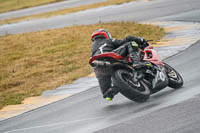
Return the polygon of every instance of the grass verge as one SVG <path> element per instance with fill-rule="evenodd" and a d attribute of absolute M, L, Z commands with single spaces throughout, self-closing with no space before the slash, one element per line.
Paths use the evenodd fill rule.
<path fill-rule="evenodd" d="M 111 32 L 113 37 L 121 39 L 129 35 L 144 37 L 147 39 L 152 39 L 156 42 L 162 38 L 164 34 L 164 30 L 156 26 L 148 25 L 137 24 L 132 22 L 112 22 L 114 23 L 109 23 L 90 25 L 80 26 L 76 26 L 53 30 L 44 31 L 40 32 L 28 33 L 13 35 L 1 36 L 0 39 L 0 97 L 0 108 L 12 104 L 19 104 L 24 98 L 29 97 L 41 95 L 42 92 L 46 90 L 54 89 L 59 86 L 70 83 L 78 78 L 86 76 L 92 72 L 92 70 L 88 63 L 90 55 L 91 40 L 90 39 L 91 33 L 98 28 L 104 28 Z"/>
<path fill-rule="evenodd" d="M 0 21 L 0 24 L 6 24 L 20 22 L 20 21 L 36 19 L 41 18 L 45 18 L 58 15 L 62 15 L 72 13 L 81 11 L 89 9 L 101 7 L 111 5 L 115 5 L 124 3 L 134 1 L 136 0 L 109 0 L 105 2 L 98 3 L 87 5 L 85 5 L 77 7 L 69 8 L 61 10 L 49 12 L 33 15 L 27 16 L 16 18 L 9 19 L 3 20 Z"/>
<path fill-rule="evenodd" d="M 16 10 L 27 8 L 37 6 L 46 4 L 51 3 L 62 1 L 64 0 L 0 0 L 0 13 L 11 11 Z"/>

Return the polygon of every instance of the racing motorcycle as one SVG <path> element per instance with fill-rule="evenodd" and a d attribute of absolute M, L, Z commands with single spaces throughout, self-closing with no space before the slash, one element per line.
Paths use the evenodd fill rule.
<path fill-rule="evenodd" d="M 149 100 L 150 95 L 155 93 L 167 87 L 168 86 L 175 89 L 181 88 L 183 85 L 183 80 L 180 74 L 172 67 L 166 63 L 161 60 L 155 49 L 154 50 L 152 45 L 147 46 L 144 50 L 140 49 L 141 55 L 141 60 L 145 65 L 140 68 L 135 68 L 132 63 L 130 57 L 128 56 L 125 58 L 113 52 L 109 52 L 93 56 L 90 60 L 89 63 L 92 67 L 99 67 L 104 68 L 108 67 L 111 68 L 113 72 L 112 77 L 112 82 L 115 87 L 120 93 L 129 99 L 134 101 L 137 102 L 145 102 L 148 98 Z"/>

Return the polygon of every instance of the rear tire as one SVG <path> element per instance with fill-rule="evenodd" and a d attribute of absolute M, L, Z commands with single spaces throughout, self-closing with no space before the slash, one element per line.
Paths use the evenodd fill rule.
<path fill-rule="evenodd" d="M 130 77 L 130 72 L 127 71 L 122 69 L 118 69 L 120 70 L 115 71 L 112 77 L 113 82 L 114 86 L 116 86 L 121 94 L 128 98 L 128 99 L 132 100 L 136 102 L 145 102 L 150 96 L 150 91 L 148 87 L 145 83 L 144 81 L 140 80 L 136 81 L 138 82 L 133 82 L 132 77 Z"/>
<path fill-rule="evenodd" d="M 176 70 L 166 63 L 164 63 L 166 71 L 169 81 L 169 82 L 168 86 L 172 88 L 177 89 L 181 88 L 183 85 L 183 80 L 181 76 Z"/>

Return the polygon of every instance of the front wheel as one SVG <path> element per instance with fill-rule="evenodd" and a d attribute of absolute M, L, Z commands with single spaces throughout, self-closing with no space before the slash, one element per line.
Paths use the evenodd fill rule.
<path fill-rule="evenodd" d="M 167 75 L 168 76 L 169 82 L 168 86 L 175 89 L 181 88 L 183 85 L 183 80 L 181 76 L 176 70 L 166 63 L 164 63 Z"/>
<path fill-rule="evenodd" d="M 121 94 L 122 94 L 126 97 L 136 102 L 144 102 L 148 99 L 150 95 L 150 91 L 147 85 L 142 80 L 134 81 L 133 80 L 133 76 L 132 78 L 131 73 L 125 70 L 121 69 L 120 69 L 116 71 L 115 71 L 112 77 L 113 82 L 114 86 L 116 86 Z"/>

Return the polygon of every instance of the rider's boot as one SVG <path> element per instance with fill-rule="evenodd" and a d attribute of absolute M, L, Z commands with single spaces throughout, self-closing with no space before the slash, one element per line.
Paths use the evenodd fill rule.
<path fill-rule="evenodd" d="M 118 94 L 119 91 L 113 86 L 107 90 L 103 95 L 103 96 L 107 101 L 111 101 L 114 97 L 114 96 Z"/>
<path fill-rule="evenodd" d="M 129 45 L 128 51 L 129 49 L 129 55 L 133 63 L 133 67 L 136 69 L 142 68 L 148 66 L 149 65 L 149 62 L 147 66 L 147 64 L 146 62 L 142 62 L 141 60 L 139 48 L 137 43 L 133 41 L 134 42 L 129 43 L 132 45 Z"/>
<path fill-rule="evenodd" d="M 140 53 L 138 52 L 134 52 L 130 54 L 130 57 L 132 61 L 134 69 L 135 68 L 140 68 L 144 65 L 143 64 L 140 60 Z"/>
<path fill-rule="evenodd" d="M 132 66 L 136 69 L 145 68 L 143 67 L 151 66 L 151 64 L 147 62 L 142 62 L 140 58 L 140 52 L 134 52 L 130 54 L 130 57 L 132 61 L 133 65 Z"/>

